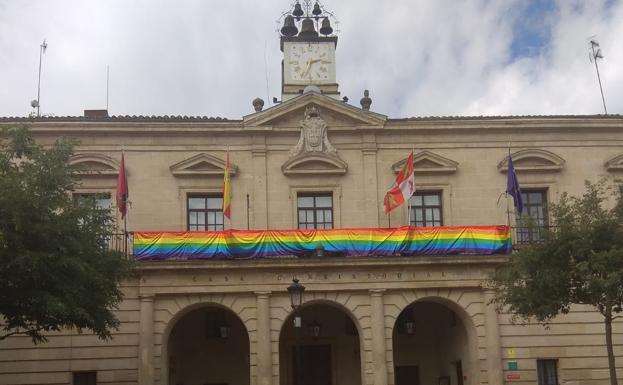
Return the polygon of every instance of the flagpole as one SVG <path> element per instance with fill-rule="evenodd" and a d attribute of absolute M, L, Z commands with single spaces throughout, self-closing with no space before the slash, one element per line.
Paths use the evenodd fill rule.
<path fill-rule="evenodd" d="M 507 225 L 510 231 L 511 221 L 511 216 L 510 203 L 508 194 L 507 190 L 505 193 L 507 205 L 507 211 L 506 209 L 507 219 Z M 508 158 L 507 165 L 509 161 L 510 163 L 511 155 L 510 148 L 511 144 L 509 140 L 508 149 Z M 512 172 L 509 168 L 507 172 Z"/>
<path fill-rule="evenodd" d="M 246 194 L 247 212 L 247 230 L 250 230 L 250 198 L 248 193 Z"/>
<path fill-rule="evenodd" d="M 125 214 L 123 218 L 124 220 L 124 253 L 127 257 L 127 246 L 128 242 L 127 223 L 127 213 Z M 127 199 L 126 201 L 126 211 L 127 209 Z"/>

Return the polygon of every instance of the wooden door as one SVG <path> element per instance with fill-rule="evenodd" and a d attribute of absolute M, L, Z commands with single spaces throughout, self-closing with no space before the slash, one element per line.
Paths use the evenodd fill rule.
<path fill-rule="evenodd" d="M 302 384 L 299 384 L 299 374 L 297 364 L 297 359 L 296 355 L 297 351 L 296 346 L 293 347 L 293 379 L 292 383 L 295 385 L 332 385 L 331 345 L 326 344 L 324 345 L 305 345 L 301 346 L 301 375 L 300 377 Z"/>
<path fill-rule="evenodd" d="M 419 366 L 395 366 L 395 385 L 420 385 L 419 370 Z"/>

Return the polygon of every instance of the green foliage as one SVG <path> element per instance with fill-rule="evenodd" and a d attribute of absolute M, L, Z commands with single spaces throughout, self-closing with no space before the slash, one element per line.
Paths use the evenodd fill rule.
<path fill-rule="evenodd" d="M 106 248 L 111 233 L 112 213 L 108 210 L 97 209 L 92 202 L 75 202 L 71 194 L 76 184 L 76 170 L 67 165 L 73 151 L 74 142 L 62 139 L 47 148 L 36 144 L 27 128 L 22 126 L 3 129 L 0 139 L 0 340 L 14 334 L 27 334 L 35 343 L 47 341 L 43 332 L 57 331 L 63 328 L 90 329 L 102 339 L 110 338 L 112 330 L 120 325 L 112 311 L 123 298 L 118 283 L 132 276 L 133 265 L 122 253 Z"/>
<path fill-rule="evenodd" d="M 594 184 L 587 182 L 584 194 L 580 197 L 573 197 L 563 194 L 559 202 L 551 207 L 550 214 L 554 227 L 545 233 L 542 242 L 532 244 L 516 252 L 507 264 L 496 271 L 489 283 L 498 290 L 495 301 L 499 307 L 507 309 L 517 317 L 527 320 L 533 318 L 545 324 L 558 314 L 568 312 L 572 304 L 585 304 L 595 306 L 607 320 L 612 320 L 612 314 L 621 312 L 623 297 L 623 196 L 620 188 L 608 187 L 604 181 Z"/>

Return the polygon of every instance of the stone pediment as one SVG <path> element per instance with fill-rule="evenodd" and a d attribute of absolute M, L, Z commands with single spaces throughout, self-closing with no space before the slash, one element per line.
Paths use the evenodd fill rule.
<path fill-rule="evenodd" d="M 289 127 L 298 127 L 302 116 L 304 116 L 306 108 L 312 104 L 317 106 L 323 111 L 323 115 L 332 131 L 343 127 L 349 129 L 382 128 L 385 124 L 387 117 L 383 115 L 361 109 L 316 92 L 306 93 L 262 111 L 243 117 L 243 126 L 246 128 L 269 127 L 270 128 L 278 126 Z"/>
<path fill-rule="evenodd" d="M 414 174 L 447 174 L 456 172 L 458 168 L 458 162 L 449 159 L 429 151 L 422 151 L 414 155 Z M 398 173 L 402 168 L 407 160 L 407 158 L 405 158 L 395 163 L 391 166 L 394 173 Z"/>
<path fill-rule="evenodd" d="M 282 170 L 283 174 L 288 176 L 297 175 L 344 175 L 347 171 L 347 165 L 345 162 L 335 155 L 323 153 L 303 153 L 299 155 L 291 158 L 287 162 L 282 165 Z"/>
<path fill-rule="evenodd" d="M 623 171 L 623 154 L 621 154 L 607 161 L 604 165 L 605 168 L 609 171 L 619 171 L 619 172 Z"/>
<path fill-rule="evenodd" d="M 118 176 L 119 162 L 111 157 L 97 153 L 84 153 L 72 156 L 69 161 L 69 165 L 76 170 L 77 174 L 81 176 L 97 176 L 101 177 L 110 176 Z"/>
<path fill-rule="evenodd" d="M 515 170 L 518 173 L 543 172 L 560 172 L 564 167 L 565 160 L 559 156 L 549 151 L 540 149 L 527 149 L 518 151 L 512 154 L 512 157 Z M 498 170 L 503 173 L 508 172 L 508 156 L 498 163 Z"/>
<path fill-rule="evenodd" d="M 219 176 L 223 176 L 225 168 L 225 161 L 211 155 L 203 153 L 201 153 L 170 166 L 171 173 L 176 176 L 210 175 Z M 230 163 L 230 175 L 235 175 L 238 167 Z"/>

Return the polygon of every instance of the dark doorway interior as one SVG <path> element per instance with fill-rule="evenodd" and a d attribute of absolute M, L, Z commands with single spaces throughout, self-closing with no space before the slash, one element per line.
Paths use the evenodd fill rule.
<path fill-rule="evenodd" d="M 301 363 L 302 369 L 299 377 L 296 355 L 297 351 L 296 346 L 293 346 L 293 379 L 292 383 L 295 385 L 332 385 L 332 379 L 331 350 L 331 345 L 325 344 L 320 345 L 304 345 L 300 347 L 301 355 Z M 299 384 L 299 378 L 301 378 L 302 384 Z"/>
<path fill-rule="evenodd" d="M 395 385 L 420 385 L 419 370 L 419 366 L 395 366 Z"/>
<path fill-rule="evenodd" d="M 462 363 L 461 361 L 456 361 L 454 364 L 456 369 L 457 381 L 457 385 L 464 385 L 464 383 Z"/>

